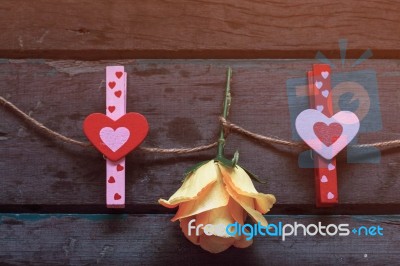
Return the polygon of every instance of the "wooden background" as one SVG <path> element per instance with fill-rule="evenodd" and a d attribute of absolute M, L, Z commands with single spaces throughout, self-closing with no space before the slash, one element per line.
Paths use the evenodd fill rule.
<path fill-rule="evenodd" d="M 380 1 L 305 1 L 297 3 L 290 1 L 142 1 L 88 1 L 68 0 L 52 1 L 4 0 L 0 5 L 0 94 L 45 125 L 69 137 L 85 140 L 82 130 L 82 120 L 91 112 L 104 112 L 105 65 L 124 64 L 128 73 L 128 110 L 140 112 L 148 118 L 152 130 L 143 145 L 150 147 L 191 147 L 215 142 L 218 134 L 226 67 L 233 67 L 231 121 L 255 132 L 290 139 L 291 133 L 286 84 L 287 79 L 302 77 L 318 61 L 313 58 L 319 50 L 337 65 L 341 65 L 338 40 L 344 38 L 349 40 L 345 65 L 333 71 L 375 70 L 377 76 L 383 129 L 378 132 L 359 135 L 360 144 L 400 138 L 400 121 L 397 115 L 400 99 L 400 30 L 399 3 Z M 264 146 L 234 134 L 228 136 L 226 151 L 230 156 L 237 148 L 240 152 L 240 164 L 262 177 L 268 183 L 255 185 L 259 191 L 275 194 L 278 202 L 266 218 L 272 223 L 349 223 L 351 227 L 381 225 L 384 229 L 384 237 L 293 237 L 283 242 L 278 238 L 257 237 L 251 247 L 245 250 L 233 248 L 219 255 L 209 254 L 185 239 L 177 223 L 170 223 L 173 212 L 157 205 L 159 197 L 167 198 L 178 188 L 186 169 L 195 163 L 214 157 L 215 150 L 188 155 L 164 155 L 135 151 L 127 157 L 127 207 L 122 210 L 110 210 L 105 207 L 105 161 L 97 151 L 67 145 L 44 138 L 5 109 L 0 107 L 0 261 L 2 265 L 47 264 L 102 265 L 211 265 L 236 264 L 245 265 L 368 264 L 382 265 L 399 262 L 400 256 L 400 152 L 393 150 L 383 152 L 380 164 L 347 164 L 345 152 L 340 154 L 338 166 L 340 206 L 332 208 L 315 209 L 313 169 L 298 169 L 296 153 L 284 148 Z M 366 49 L 371 49 L 374 57 L 355 67 L 351 67 Z"/>

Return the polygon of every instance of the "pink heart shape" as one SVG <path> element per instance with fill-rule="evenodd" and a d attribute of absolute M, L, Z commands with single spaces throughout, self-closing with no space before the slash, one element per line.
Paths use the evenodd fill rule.
<path fill-rule="evenodd" d="M 322 87 L 323 83 L 319 81 L 317 81 L 316 80 L 315 85 L 317 88 L 318 89 L 320 89 Z"/>
<path fill-rule="evenodd" d="M 335 169 L 335 166 L 333 164 L 329 163 L 328 166 L 328 170 L 331 171 Z"/>
<path fill-rule="evenodd" d="M 358 117 L 353 113 L 349 111 L 341 111 L 329 118 L 317 110 L 313 109 L 306 109 L 297 116 L 295 123 L 296 129 L 299 135 L 306 143 L 309 146 L 321 156 L 329 160 L 336 156 L 341 150 L 345 148 L 356 135 L 358 132 L 360 125 Z M 342 131 L 334 134 L 335 140 L 328 143 L 325 141 L 321 141 L 325 138 L 331 138 L 331 132 L 322 130 L 317 135 L 313 127 L 318 123 L 322 123 L 326 125 L 325 129 L 329 129 L 330 124 L 338 124 L 342 127 Z"/>
<path fill-rule="evenodd" d="M 321 71 L 321 76 L 325 79 L 329 76 L 329 72 L 327 71 L 323 71 L 322 73 Z"/>
<path fill-rule="evenodd" d="M 120 127 L 115 130 L 110 127 L 104 127 L 99 131 L 100 138 L 106 146 L 107 146 L 114 152 L 115 152 L 119 149 L 126 143 L 129 138 L 130 134 L 130 132 L 127 128 L 123 127 Z"/>

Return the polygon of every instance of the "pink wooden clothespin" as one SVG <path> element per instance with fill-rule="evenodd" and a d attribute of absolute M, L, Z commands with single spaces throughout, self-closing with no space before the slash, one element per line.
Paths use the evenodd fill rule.
<path fill-rule="evenodd" d="M 144 116 L 138 113 L 130 113 L 126 114 L 126 94 L 127 76 L 123 66 L 108 66 L 106 69 L 106 115 L 99 113 L 95 113 L 88 116 L 84 122 L 84 132 L 90 141 L 106 158 L 106 202 L 108 208 L 125 208 L 125 155 L 137 147 L 145 138 L 149 129 L 147 121 Z"/>

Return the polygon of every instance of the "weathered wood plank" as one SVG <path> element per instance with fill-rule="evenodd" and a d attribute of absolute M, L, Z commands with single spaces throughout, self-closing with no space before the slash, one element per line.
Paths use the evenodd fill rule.
<path fill-rule="evenodd" d="M 400 216 L 267 216 L 270 223 L 293 224 L 297 222 L 305 225 L 314 224 L 330 225 L 349 224 L 349 228 L 379 226 L 383 228 L 383 236 L 365 236 L 364 231 L 360 236 L 352 233 L 348 236 L 304 236 L 299 228 L 298 236 L 289 236 L 283 242 L 280 237 L 256 236 L 253 245 L 246 249 L 232 248 L 217 255 L 211 254 L 192 244 L 183 235 L 177 223 L 169 223 L 170 215 L 67 215 L 1 214 L 0 219 L 0 262 L 4 265 L 90 265 L 94 264 L 109 265 L 182 265 L 221 265 L 228 263 L 232 265 L 334 265 L 342 264 L 361 265 L 389 265 L 398 263 L 400 258 L 398 229 L 400 222 Z"/>
<path fill-rule="evenodd" d="M 104 112 L 104 65 L 123 63 L 128 71 L 128 110 L 140 112 L 147 117 L 150 125 L 150 134 L 143 145 L 157 147 L 190 147 L 215 141 L 219 132 L 218 118 L 221 108 L 226 66 L 231 65 L 234 71 L 232 85 L 233 99 L 230 120 L 252 131 L 288 139 L 292 137 L 286 90 L 286 83 L 289 78 L 303 77 L 314 61 L 300 60 L 224 60 L 187 61 L 183 60 L 149 60 L 98 62 L 25 60 L 2 60 L 0 66 L 0 93 L 33 117 L 47 126 L 68 136 L 85 141 L 81 123 L 90 112 Z M 104 212 L 105 208 L 104 160 L 96 151 L 60 144 L 39 136 L 9 112 L 0 108 L 1 155 L 0 166 L 0 204 L 3 210 L 20 212 L 18 208 L 27 208 L 31 211 L 75 211 Z M 260 191 L 275 194 L 278 200 L 276 208 L 277 213 L 314 213 L 313 169 L 298 169 L 297 157 L 280 149 L 272 149 L 244 139 L 232 133 L 227 140 L 227 154 L 232 154 L 237 148 L 240 152 L 240 163 L 267 181 L 267 184 L 255 184 Z M 400 207 L 399 152 L 385 152 L 379 164 L 347 164 L 344 153 L 339 157 L 338 166 L 340 205 L 336 208 L 319 211 L 330 213 L 398 213 Z M 191 155 L 157 155 L 138 151 L 127 156 L 127 211 L 151 212 L 163 210 L 156 205 L 157 198 L 170 196 L 179 186 L 185 170 L 196 163 L 213 157 L 216 151 L 209 151 Z M 359 142 L 364 143 L 398 138 L 400 130 L 399 117 L 393 115 L 399 107 L 400 93 L 398 89 L 400 64 L 398 60 L 371 60 L 350 69 L 354 61 L 347 61 L 344 71 L 371 69 L 376 71 L 378 84 L 383 128 L 379 132 L 361 134 Z M 334 68 L 333 73 L 342 71 Z"/>
<path fill-rule="evenodd" d="M 173 0 L 153 1 L 132 1 L 122 0 L 93 2 L 89 1 L 71 0 L 52 1 L 6 0 L 0 2 L 0 57 L 17 58 L 90 59 L 149 58 L 313 58 L 318 50 L 331 56 L 340 57 L 337 43 L 340 38 L 348 38 L 349 42 L 347 54 L 347 58 L 357 58 L 368 48 L 372 49 L 376 58 L 400 58 L 399 46 L 400 40 L 399 15 L 400 3 L 389 1 L 346 1 L 310 0 L 299 3 L 288 0 L 282 1 L 252 1 L 238 0 L 227 2 L 222 0 L 190 1 Z"/>

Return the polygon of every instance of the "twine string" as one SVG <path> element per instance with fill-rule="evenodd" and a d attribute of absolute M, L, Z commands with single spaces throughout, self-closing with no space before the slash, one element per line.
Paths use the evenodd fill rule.
<path fill-rule="evenodd" d="M 276 137 L 270 136 L 266 136 L 251 132 L 227 120 L 220 116 L 220 121 L 223 126 L 227 128 L 231 131 L 234 131 L 242 135 L 258 141 L 265 144 L 277 144 L 292 147 L 305 149 L 309 147 L 305 143 L 286 140 Z M 400 147 L 400 139 L 393 140 L 364 144 L 348 145 L 353 148 L 367 148 L 372 147 L 384 149 L 395 148 Z"/>
<path fill-rule="evenodd" d="M 90 142 L 84 142 L 73 139 L 63 135 L 45 126 L 21 110 L 11 102 L 0 96 L 0 104 L 10 111 L 11 113 L 20 118 L 33 128 L 47 137 L 53 139 L 66 143 L 88 148 L 86 147 L 93 147 Z M 291 148 L 304 149 L 309 148 L 305 143 L 282 139 L 277 137 L 261 135 L 245 129 L 229 121 L 220 116 L 219 120 L 224 129 L 224 132 L 226 136 L 231 132 L 235 132 L 239 134 L 262 143 L 270 145 L 283 145 Z M 137 149 L 150 153 L 173 154 L 183 154 L 200 152 L 217 147 L 218 142 L 216 141 L 209 144 L 188 148 L 170 148 L 148 147 L 142 146 Z M 351 147 L 360 148 L 365 148 L 372 147 L 384 149 L 387 148 L 395 148 L 400 147 L 400 139 L 385 141 L 366 144 L 351 145 Z"/>
<path fill-rule="evenodd" d="M 0 104 L 6 108 L 11 111 L 11 113 L 22 119 L 24 121 L 30 126 L 36 130 L 41 133 L 46 137 L 60 141 L 69 144 L 77 145 L 85 148 L 94 146 L 89 142 L 83 142 L 63 135 L 45 126 L 41 123 L 36 120 L 25 113 L 12 103 L 1 96 L 0 97 Z M 217 146 L 217 141 L 212 143 L 191 148 L 169 148 L 171 149 L 152 147 L 143 147 L 145 146 L 138 147 L 138 149 L 146 152 L 168 154 L 168 153 L 175 154 L 180 154 L 193 153 L 211 149 Z"/>
<path fill-rule="evenodd" d="M 309 147 L 305 144 L 301 142 L 297 142 L 281 139 L 277 137 L 260 135 L 261 134 L 254 133 L 243 128 L 233 123 L 228 121 L 224 118 L 220 116 L 220 121 L 223 126 L 228 129 L 228 132 L 233 131 L 250 138 L 266 144 L 276 144 L 283 145 L 291 147 L 300 148 L 306 148 Z"/>

